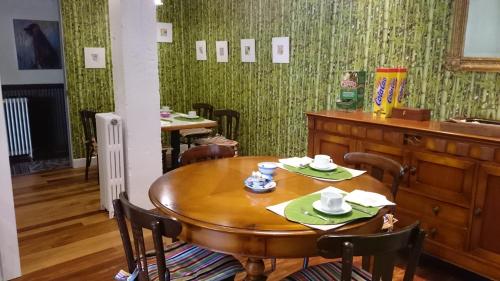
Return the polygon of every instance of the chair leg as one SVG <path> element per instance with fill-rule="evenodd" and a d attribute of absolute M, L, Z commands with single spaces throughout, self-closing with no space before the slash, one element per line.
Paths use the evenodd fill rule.
<path fill-rule="evenodd" d="M 167 149 L 162 149 L 162 171 L 164 175 L 168 170 L 167 163 Z"/>
<path fill-rule="evenodd" d="M 276 258 L 272 258 L 271 261 L 271 272 L 274 272 L 276 269 Z"/>
<path fill-rule="evenodd" d="M 309 258 L 307 257 L 306 256 L 303 260 L 303 269 L 306 269 L 308 266 L 309 262 Z"/>
<path fill-rule="evenodd" d="M 87 147 L 86 154 L 86 163 L 85 178 L 86 182 L 88 179 L 88 173 L 91 161 L 91 152 Z"/>

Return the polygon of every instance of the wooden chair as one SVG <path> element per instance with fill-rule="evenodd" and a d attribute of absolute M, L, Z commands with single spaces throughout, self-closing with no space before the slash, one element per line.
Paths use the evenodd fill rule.
<path fill-rule="evenodd" d="M 233 280 L 236 274 L 244 270 L 241 264 L 234 257 L 224 254 L 213 252 L 185 242 L 177 241 L 176 237 L 181 233 L 182 226 L 178 221 L 150 211 L 142 209 L 131 204 L 128 199 L 126 193 L 121 193 L 118 199 L 113 200 L 113 207 L 121 236 L 129 272 L 138 271 L 138 280 L 144 281 L 155 280 L 165 281 L 172 280 L 193 280 L 202 281 Z M 146 252 L 144 240 L 143 229 L 151 230 L 154 247 L 154 252 Z M 130 238 L 126 219 L 130 222 L 134 245 L 133 249 Z M 163 236 L 170 238 L 175 242 L 165 247 L 163 241 Z"/>
<path fill-rule="evenodd" d="M 425 237 L 425 232 L 420 229 L 418 221 L 416 223 L 399 231 L 369 235 L 340 235 L 330 234 L 324 235 L 318 240 L 317 245 L 320 255 L 326 258 L 342 258 L 341 262 L 335 262 L 325 263 L 310 267 L 294 273 L 284 279 L 286 281 L 302 281 L 306 280 L 310 281 L 339 280 L 345 281 L 358 280 L 392 280 L 393 271 L 398 253 L 399 251 L 409 250 L 409 257 L 403 280 L 408 281 L 413 280 Z M 373 256 L 374 260 L 372 274 L 365 269 L 360 268 L 353 265 L 353 256 Z"/>
<path fill-rule="evenodd" d="M 95 118 L 96 112 L 88 109 L 80 110 L 80 115 L 83 127 L 84 135 L 85 139 L 86 161 L 85 180 L 88 180 L 88 172 L 91 162 L 93 156 L 97 156 L 97 148 L 96 125 L 96 120 Z"/>
<path fill-rule="evenodd" d="M 385 171 L 392 176 L 393 180 L 391 186 L 391 192 L 395 200 L 397 194 L 399 185 L 404 176 L 405 171 L 401 164 L 389 158 L 380 155 L 368 153 L 360 152 L 351 152 L 344 155 L 344 162 L 350 165 L 354 165 L 356 169 L 361 169 L 361 165 L 367 165 L 371 167 L 371 176 L 382 182 Z"/>
<path fill-rule="evenodd" d="M 211 119 L 213 118 L 214 108 L 213 106 L 207 103 L 194 103 L 192 106 L 193 109 L 196 110 L 198 116 L 201 116 L 205 118 Z"/>
<path fill-rule="evenodd" d="M 235 151 L 237 153 L 238 142 L 236 141 L 238 137 L 239 131 L 240 113 L 236 111 L 228 109 L 221 110 L 214 110 L 214 117 L 218 123 L 217 136 L 213 137 L 203 138 L 196 140 L 196 143 L 200 145 L 209 144 L 215 144 L 232 147 Z"/>
<path fill-rule="evenodd" d="M 221 158 L 229 158 L 235 156 L 235 152 L 231 147 L 227 146 L 222 146 L 214 144 L 207 145 L 203 145 L 191 148 L 184 152 L 181 156 L 180 162 L 181 166 L 196 162 Z"/>
<path fill-rule="evenodd" d="M 228 139 L 233 140 L 237 140 L 238 138 L 239 131 L 240 113 L 234 110 L 228 109 L 224 109 L 222 110 L 214 110 L 214 116 L 218 123 L 218 129 L 217 133 L 223 136 Z"/>
<path fill-rule="evenodd" d="M 180 130 L 180 134 L 185 140 L 188 145 L 188 149 L 190 147 L 194 139 L 200 138 L 204 138 L 209 136 L 212 134 L 212 130 L 208 128 L 195 128 L 193 129 L 186 129 Z M 213 120 L 213 116 L 214 108 L 213 106 L 207 103 L 193 103 L 192 108 L 197 111 L 197 115 L 210 120 Z"/>
<path fill-rule="evenodd" d="M 371 175 L 379 181 L 383 181 L 384 172 L 388 172 L 393 178 L 393 181 L 391 187 L 391 192 L 395 200 L 399 185 L 403 177 L 405 172 L 403 167 L 397 162 L 389 158 L 380 155 L 368 153 L 360 152 L 351 152 L 344 155 L 344 162 L 350 165 L 354 165 L 356 169 L 361 169 L 363 165 L 367 165 L 371 167 Z M 307 268 L 309 262 L 308 258 L 304 258 L 303 264 L 303 268 Z M 368 259 L 365 259 L 366 264 Z"/>

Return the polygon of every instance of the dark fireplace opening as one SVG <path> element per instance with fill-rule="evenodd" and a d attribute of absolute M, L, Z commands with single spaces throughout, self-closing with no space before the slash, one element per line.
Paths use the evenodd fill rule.
<path fill-rule="evenodd" d="M 3 85 L 2 89 L 10 158 L 12 174 L 26 174 L 49 169 L 69 166 L 69 150 L 66 103 L 64 84 L 42 84 L 40 85 Z"/>

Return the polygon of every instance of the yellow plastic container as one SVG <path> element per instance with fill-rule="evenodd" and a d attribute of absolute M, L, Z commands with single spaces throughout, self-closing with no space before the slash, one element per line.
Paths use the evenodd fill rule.
<path fill-rule="evenodd" d="M 373 98 L 373 109 L 375 114 L 385 117 L 390 117 L 394 103 L 399 72 L 400 68 L 377 68 L 375 75 L 375 88 Z"/>
<path fill-rule="evenodd" d="M 400 68 L 397 75 L 397 84 L 396 89 L 397 93 L 395 98 L 394 101 L 394 108 L 396 108 L 403 107 L 407 96 L 406 94 L 407 74 L 407 69 L 405 68 Z"/>

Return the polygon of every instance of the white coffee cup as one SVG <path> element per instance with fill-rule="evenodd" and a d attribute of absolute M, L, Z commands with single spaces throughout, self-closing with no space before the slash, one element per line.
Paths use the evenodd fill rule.
<path fill-rule="evenodd" d="M 170 111 L 170 107 L 168 106 L 164 106 L 160 109 L 163 111 Z"/>
<path fill-rule="evenodd" d="M 341 209 L 344 200 L 342 195 L 338 193 L 330 191 L 325 191 L 321 193 L 321 204 L 322 208 L 328 211 L 337 211 Z"/>
<path fill-rule="evenodd" d="M 320 168 L 325 168 L 327 167 L 333 162 L 330 156 L 328 155 L 315 155 L 314 160 L 315 167 L 316 166 Z"/>
<path fill-rule="evenodd" d="M 188 114 L 189 117 L 195 117 L 197 114 L 197 112 L 195 111 L 189 111 Z"/>

